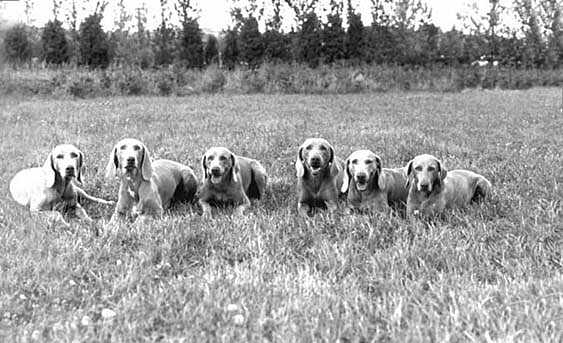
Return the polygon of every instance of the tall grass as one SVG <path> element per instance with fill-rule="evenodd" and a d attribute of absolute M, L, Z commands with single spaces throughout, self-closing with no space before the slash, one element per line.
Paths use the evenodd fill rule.
<path fill-rule="evenodd" d="M 141 97 L 100 98 L 84 100 L 0 97 L 0 151 L 4 162 L 0 164 L 0 184 L 5 185 L 18 169 L 41 164 L 53 145 L 63 142 L 75 143 L 86 153 L 85 189 L 93 195 L 116 199 L 117 183 L 103 179 L 103 171 L 111 147 L 120 137 L 137 137 L 146 143 L 155 158 L 169 158 L 191 165 L 200 178 L 200 155 L 210 146 L 223 144 L 239 154 L 260 159 L 270 174 L 270 185 L 265 199 L 253 205 L 244 219 L 233 219 L 227 210 L 206 221 L 187 205 L 172 208 L 163 220 L 146 227 L 125 226 L 115 233 L 96 236 L 93 229 L 72 221 L 72 230 L 46 226 L 4 195 L 0 196 L 0 341 L 145 341 L 372 342 L 463 342 L 558 342 L 562 341 L 563 289 L 562 263 L 561 176 L 563 138 L 560 89 L 534 89 L 525 91 L 469 91 L 462 93 L 386 93 L 325 96 L 313 95 L 197 95 L 185 98 Z M 323 136 L 332 142 L 341 158 L 358 148 L 369 148 L 380 154 L 386 167 L 402 166 L 415 155 L 424 152 L 438 155 L 449 169 L 466 168 L 482 173 L 492 181 L 494 189 L 491 200 L 462 211 L 452 211 L 432 222 L 410 222 L 399 216 L 367 215 L 321 215 L 308 219 L 296 219 L 294 161 L 298 145 L 308 136 Z M 112 213 L 110 208 L 86 202 L 85 207 L 99 229 Z"/>
<path fill-rule="evenodd" d="M 427 91 L 454 92 L 472 88 L 526 89 L 535 86 L 563 86 L 563 70 L 540 70 L 514 69 L 503 67 L 454 67 L 435 66 L 426 68 L 420 67 L 412 67 L 369 65 L 355 67 L 345 66 L 322 66 L 316 69 L 294 64 L 266 64 L 255 70 L 240 68 L 233 71 L 220 69 L 214 66 L 201 70 L 187 70 L 176 65 L 165 69 L 146 70 L 130 67 L 111 68 L 102 71 L 77 68 L 62 68 L 56 69 L 42 68 L 4 69 L 0 71 L 0 94 L 48 95 L 49 96 L 86 98 L 121 95 L 156 95 L 163 96 L 174 95 L 183 96 L 195 94 L 223 92 L 233 94 L 265 93 L 270 94 L 328 94 L 367 93 L 393 91 Z"/>

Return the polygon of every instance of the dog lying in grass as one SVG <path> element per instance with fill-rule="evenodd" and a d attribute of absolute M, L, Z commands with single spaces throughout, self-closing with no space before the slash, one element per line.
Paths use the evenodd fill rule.
<path fill-rule="evenodd" d="M 302 216 L 307 216 L 312 213 L 313 208 L 320 207 L 326 207 L 330 213 L 334 213 L 338 208 L 338 200 L 342 186 L 344 172 L 343 161 L 335 156 L 335 151 L 331 144 L 323 138 L 309 138 L 300 146 L 295 164 L 297 180 L 298 212 Z"/>
<path fill-rule="evenodd" d="M 91 223 L 91 219 L 78 201 L 78 197 L 106 205 L 111 205 L 115 202 L 91 196 L 77 185 L 83 183 L 82 171 L 84 164 L 84 154 L 76 146 L 69 144 L 63 144 L 55 147 L 48 156 L 43 166 L 21 170 L 12 178 L 9 187 L 12 198 L 20 204 L 29 208 L 32 213 L 40 212 L 54 223 L 59 223 L 68 228 L 70 224 L 64 219 L 63 214 L 73 214 L 84 222 Z"/>
<path fill-rule="evenodd" d="M 407 184 L 409 191 L 407 201 L 407 216 L 411 217 L 419 215 L 426 216 L 432 216 L 441 213 L 447 208 L 461 208 L 466 206 L 473 202 L 479 201 L 489 196 L 492 188 L 491 183 L 483 176 L 468 170 L 457 170 L 447 171 L 439 159 L 431 155 L 423 154 L 416 157 L 407 164 L 407 173 L 408 177 Z"/>
<path fill-rule="evenodd" d="M 370 150 L 359 150 L 354 152 L 347 158 L 341 193 L 347 193 L 348 209 L 350 213 L 357 211 L 366 211 L 387 212 L 391 209 L 390 204 L 397 206 L 406 204 L 408 192 L 406 185 L 407 177 L 405 168 L 397 168 L 393 169 L 383 168 L 381 158 Z"/>
<path fill-rule="evenodd" d="M 152 161 L 147 147 L 138 140 L 129 138 L 119 141 L 111 151 L 106 170 L 106 178 L 113 178 L 119 175 L 120 183 L 118 201 L 110 223 L 114 223 L 124 218 L 137 219 L 143 221 L 149 218 L 161 218 L 165 209 L 169 208 L 173 201 L 193 201 L 197 190 L 198 181 L 193 171 L 190 167 L 174 161 L 163 159 Z"/>
<path fill-rule="evenodd" d="M 201 163 L 204 177 L 203 184 L 198 193 L 199 202 L 203 210 L 203 215 L 207 217 L 212 217 L 211 206 L 220 204 L 225 205 L 231 204 L 235 206 L 234 214 L 241 217 L 250 205 L 250 199 L 259 199 L 263 197 L 267 182 L 267 174 L 263 166 L 256 160 L 236 155 L 226 148 L 222 147 L 212 147 L 203 154 Z"/>

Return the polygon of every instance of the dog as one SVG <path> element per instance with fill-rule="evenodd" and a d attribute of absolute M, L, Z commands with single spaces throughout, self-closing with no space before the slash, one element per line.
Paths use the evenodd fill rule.
<path fill-rule="evenodd" d="M 295 164 L 297 180 L 298 213 L 303 216 L 307 216 L 312 212 L 313 208 L 320 207 L 326 207 L 330 213 L 334 213 L 338 208 L 338 200 L 342 186 L 344 170 L 342 160 L 335 156 L 335 152 L 332 146 L 327 140 L 320 138 L 308 138 L 299 148 Z"/>
<path fill-rule="evenodd" d="M 206 151 L 201 160 L 204 180 L 201 188 L 198 193 L 199 202 L 203 210 L 203 215 L 207 217 L 211 217 L 211 205 L 224 204 L 233 204 L 235 206 L 234 214 L 238 216 L 243 215 L 245 210 L 250 206 L 250 199 L 259 199 L 263 197 L 266 188 L 268 176 L 263 166 L 256 160 L 236 155 L 226 148 L 222 147 L 212 147 Z"/>
<path fill-rule="evenodd" d="M 190 167 L 174 161 L 163 159 L 152 161 L 147 147 L 137 139 L 127 138 L 118 142 L 111 151 L 106 169 L 106 177 L 112 179 L 118 176 L 120 181 L 118 201 L 110 222 L 111 224 L 124 218 L 136 219 L 144 221 L 148 218 L 161 218 L 164 210 L 170 207 L 173 201 L 193 202 L 197 190 L 198 180 L 193 171 Z"/>
<path fill-rule="evenodd" d="M 408 192 L 406 185 L 407 177 L 405 168 L 396 168 L 394 169 L 382 168 L 382 162 L 381 158 L 370 150 L 360 150 L 353 152 L 347 159 L 341 193 L 347 193 L 348 206 L 349 212 L 368 210 L 369 211 L 374 210 L 378 212 L 385 212 L 391 209 L 390 204 L 397 205 L 402 205 L 406 204 Z"/>
<path fill-rule="evenodd" d="M 92 223 L 91 219 L 78 201 L 78 197 L 106 205 L 111 205 L 115 202 L 102 199 L 89 195 L 76 184 L 83 184 L 82 170 L 84 165 L 84 154 L 76 146 L 69 144 L 62 144 L 56 146 L 49 154 L 43 166 L 21 170 L 12 178 L 9 187 L 12 198 L 20 204 L 29 208 L 32 213 L 43 212 L 49 219 L 66 227 L 71 225 L 63 218 L 62 213 L 72 213 L 85 222 Z"/>
<path fill-rule="evenodd" d="M 409 190 L 407 201 L 407 216 L 411 218 L 416 215 L 431 216 L 441 213 L 446 208 L 459 208 L 464 207 L 473 202 L 479 201 L 489 196 L 493 185 L 483 176 L 468 170 L 457 170 L 447 171 L 441 161 L 432 155 L 424 154 L 416 157 L 407 164 L 407 186 Z"/>

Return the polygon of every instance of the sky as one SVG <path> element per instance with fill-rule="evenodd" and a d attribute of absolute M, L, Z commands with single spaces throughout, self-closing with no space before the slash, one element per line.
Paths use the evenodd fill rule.
<path fill-rule="evenodd" d="M 461 29 L 462 25 L 457 18 L 457 13 L 466 13 L 469 9 L 469 4 L 477 4 L 481 13 L 485 14 L 488 6 L 488 0 L 426 0 L 427 5 L 432 9 L 432 21 L 443 30 L 449 30 L 455 25 L 457 29 Z M 200 10 L 198 14 L 200 25 L 205 32 L 216 33 L 231 26 L 230 8 L 231 0 L 195 0 L 196 5 Z M 18 22 L 27 22 L 25 11 L 25 0 L 0 0 L 0 20 L 11 23 Z M 153 29 L 160 23 L 160 0 L 124 0 L 125 5 L 129 12 L 133 13 L 137 7 L 145 7 L 147 11 L 147 27 Z M 33 25 L 41 27 L 49 20 L 53 18 L 52 8 L 53 0 L 30 0 L 33 6 L 30 16 Z M 117 0 L 111 0 L 104 14 L 103 24 L 105 29 L 110 30 L 114 27 L 115 18 L 118 11 Z M 371 0 L 354 0 L 358 10 L 362 15 L 364 24 L 369 24 L 371 20 Z M 80 17 L 92 12 L 96 4 L 96 0 L 83 1 L 77 0 L 79 16 Z M 64 20 L 65 13 L 68 13 L 68 5 L 64 5 L 59 18 Z M 69 0 L 62 0 L 63 4 L 72 2 Z M 285 26 L 289 27 L 292 24 L 287 22 Z M 170 4 L 175 0 L 168 0 Z M 504 0 L 509 4 L 509 0 Z"/>

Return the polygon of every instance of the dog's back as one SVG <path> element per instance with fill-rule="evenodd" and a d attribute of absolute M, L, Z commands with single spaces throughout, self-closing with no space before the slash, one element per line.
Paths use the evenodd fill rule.
<path fill-rule="evenodd" d="M 261 164 L 256 160 L 240 156 L 237 156 L 237 160 L 239 164 L 240 172 L 244 189 L 247 196 L 251 199 L 260 199 L 263 195 L 267 181 L 267 175 L 265 170 Z"/>
<path fill-rule="evenodd" d="M 164 207 L 168 207 L 171 201 L 180 201 L 193 202 L 197 189 L 197 180 L 195 174 L 191 168 L 183 164 L 174 161 L 163 159 L 152 161 L 153 175 L 153 179 L 156 185 Z"/>
<path fill-rule="evenodd" d="M 462 207 L 467 205 L 473 201 L 478 201 L 490 194 L 491 188 L 491 183 L 483 176 L 472 171 L 458 169 L 460 170 L 455 170 L 449 171 L 444 181 L 447 193 L 446 206 L 449 207 Z"/>
<path fill-rule="evenodd" d="M 15 201 L 24 206 L 29 206 L 33 197 L 41 196 L 49 190 L 45 184 L 45 177 L 43 168 L 37 167 L 35 168 L 23 169 L 17 173 L 12 179 L 9 186 L 9 190 L 12 197 Z M 45 198 L 47 198 L 47 194 L 45 194 Z"/>
<path fill-rule="evenodd" d="M 388 194 L 388 203 L 395 205 L 400 205 L 404 206 L 406 204 L 408 195 L 407 178 L 406 172 L 405 168 L 383 168 L 381 173 L 385 173 L 386 181 L 386 186 Z"/>

